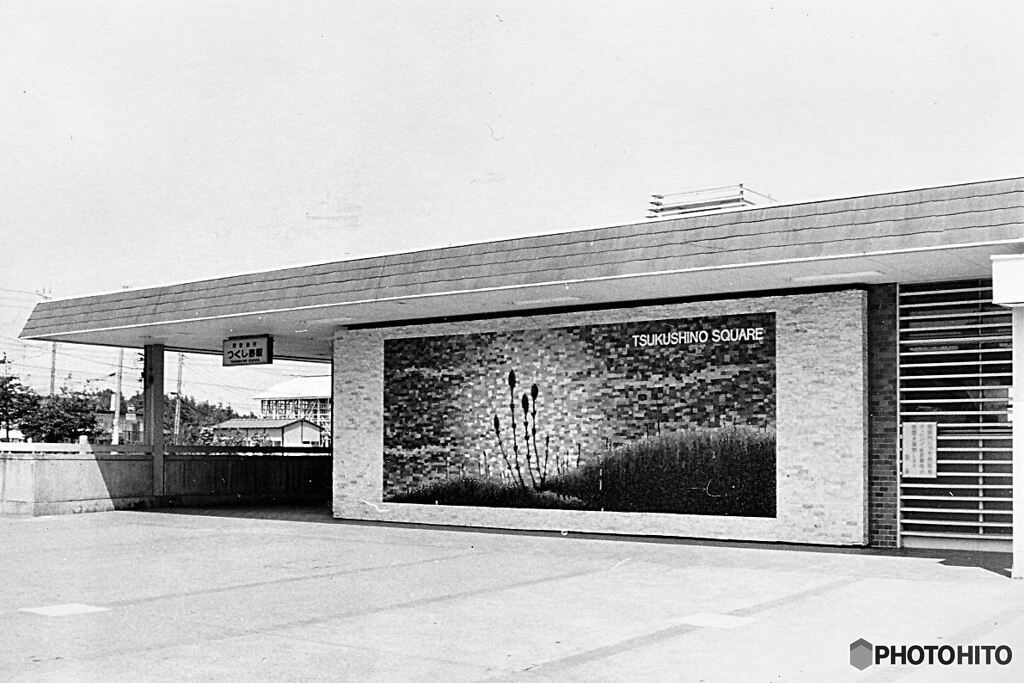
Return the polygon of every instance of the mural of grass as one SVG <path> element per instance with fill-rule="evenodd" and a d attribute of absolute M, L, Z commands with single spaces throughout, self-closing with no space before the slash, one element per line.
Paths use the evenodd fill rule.
<path fill-rule="evenodd" d="M 736 426 L 716 429 L 696 429 L 638 439 L 589 462 L 550 477 L 542 490 L 525 487 L 511 476 L 507 483 L 469 476 L 434 481 L 386 498 L 387 502 L 496 507 L 619 511 L 770 517 L 775 515 L 776 484 L 775 477 L 775 431 L 750 427 Z"/>
<path fill-rule="evenodd" d="M 771 312 L 493 332 L 385 340 L 384 501 L 434 504 L 774 517 L 776 513 L 775 402 L 775 317 Z M 750 342 L 637 344 L 635 335 L 751 328 L 762 328 L 765 338 Z"/>
<path fill-rule="evenodd" d="M 749 427 L 727 427 L 716 429 L 697 429 L 640 439 L 548 481 L 545 490 L 583 501 L 586 509 L 768 517 L 775 516 L 775 431 Z"/>
<path fill-rule="evenodd" d="M 387 502 L 471 506 L 556 509 L 584 509 L 584 503 L 575 498 L 550 491 L 540 491 L 524 487 L 516 483 L 506 484 L 469 476 L 436 481 L 385 498 Z"/>

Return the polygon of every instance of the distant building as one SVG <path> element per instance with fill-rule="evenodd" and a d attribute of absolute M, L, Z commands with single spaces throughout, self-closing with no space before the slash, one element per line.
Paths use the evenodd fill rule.
<path fill-rule="evenodd" d="M 261 418 L 278 420 L 299 418 L 308 420 L 321 427 L 328 436 L 331 432 L 331 376 L 300 377 L 277 384 L 255 396 L 261 402 Z"/>
<path fill-rule="evenodd" d="M 13 428 L 7 430 L 0 429 L 0 442 L 11 443 L 24 443 L 26 440 L 23 434 L 19 429 Z"/>
<path fill-rule="evenodd" d="M 142 443 L 144 438 L 143 423 L 133 410 L 121 414 L 118 421 L 120 438 L 120 444 L 135 444 Z M 114 411 L 97 411 L 95 414 L 97 423 L 103 432 L 99 441 L 109 443 L 112 436 L 114 420 Z"/>
<path fill-rule="evenodd" d="M 324 430 L 318 425 L 306 419 L 251 419 L 235 418 L 215 425 L 211 428 L 216 438 L 228 440 L 238 436 L 247 445 L 288 446 L 320 446 Z"/>

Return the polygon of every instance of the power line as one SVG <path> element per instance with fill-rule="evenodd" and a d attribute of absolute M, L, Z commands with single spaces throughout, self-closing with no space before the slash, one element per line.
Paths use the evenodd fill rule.
<path fill-rule="evenodd" d="M 113 366 L 115 361 L 108 359 L 100 359 L 95 356 L 91 356 L 80 355 L 76 353 L 70 353 L 64 350 L 60 353 L 64 357 L 72 358 L 78 360 L 95 364 Z M 39 344 L 45 344 L 45 342 L 29 342 L 4 335 L 0 335 L 0 339 L 3 339 L 18 343 L 27 349 L 40 350 L 40 353 L 48 353 L 49 349 L 41 352 Z M 98 348 L 95 353 L 99 354 L 103 352 Z"/>
<path fill-rule="evenodd" d="M 52 355 L 52 347 L 47 342 L 27 341 L 0 334 L 0 339 L 6 339 L 20 347 L 21 359 L 9 358 L 12 371 L 20 373 L 27 383 L 44 390 L 46 380 L 33 374 L 49 370 L 53 373 L 55 389 L 57 379 L 62 379 L 67 386 L 89 388 L 89 383 L 96 382 L 109 389 L 110 380 L 116 373 L 117 363 L 109 347 L 74 346 L 75 352 L 67 352 L 67 345 L 61 347 L 60 355 L 72 368 L 83 363 L 92 367 L 86 370 L 87 376 L 83 377 L 80 367 L 68 373 L 66 377 L 57 378 L 56 363 L 46 366 L 38 362 L 47 355 Z M 254 395 L 265 389 L 266 385 L 254 386 L 238 385 L 222 379 L 217 359 L 203 355 L 190 355 L 187 360 L 190 369 L 189 378 L 183 378 L 182 393 L 188 393 L 189 387 L 200 399 L 217 401 L 229 404 L 251 404 L 257 402 Z M 312 374 L 294 368 L 259 368 L 258 373 L 279 379 L 295 377 L 305 378 L 330 376 L 325 373 Z M 131 358 L 130 376 L 138 366 L 134 354 Z M 142 379 L 136 377 L 130 385 L 137 387 Z M 75 372 L 79 373 L 78 377 L 73 376 Z"/>
<path fill-rule="evenodd" d="M 41 342 L 35 341 L 25 340 L 18 338 L 0 334 L 0 338 L 16 342 L 23 344 L 40 344 L 46 342 Z"/>
<path fill-rule="evenodd" d="M 240 392 L 257 392 L 262 390 L 259 388 L 226 384 L 216 381 L 215 378 L 204 375 L 206 379 L 215 381 L 202 381 L 190 379 L 182 383 L 186 385 L 198 385 L 223 389 L 244 395 Z M 40 371 L 48 371 L 51 366 L 13 361 L 11 358 L 10 363 L 12 367 L 23 368 Z M 88 379 L 97 380 L 116 376 L 113 370 L 111 373 L 90 378 Z M 117 366 L 111 365 L 112 370 Z M 193 366 L 192 370 L 197 370 Z M 142 382 L 137 380 L 136 383 Z"/>
<path fill-rule="evenodd" d="M 20 294 L 30 296 L 46 299 L 50 297 L 43 293 L 17 289 L 0 287 L 0 292 Z"/>
<path fill-rule="evenodd" d="M 193 372 L 198 372 L 203 377 L 211 381 L 207 383 L 207 384 L 224 388 L 230 388 L 245 391 L 257 392 L 261 390 L 260 388 L 245 386 L 226 384 L 221 381 L 216 377 L 206 368 L 201 368 L 194 365 L 190 366 Z M 190 383 L 201 383 L 190 379 Z"/>

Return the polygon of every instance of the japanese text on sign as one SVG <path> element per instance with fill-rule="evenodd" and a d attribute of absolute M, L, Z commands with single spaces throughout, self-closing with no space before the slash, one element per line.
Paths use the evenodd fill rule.
<path fill-rule="evenodd" d="M 271 364 L 273 360 L 273 340 L 268 334 L 259 336 L 231 338 L 223 341 L 222 365 L 229 366 L 264 364 Z"/>
<path fill-rule="evenodd" d="M 936 452 L 937 442 L 937 422 L 908 422 L 903 424 L 902 443 L 902 473 L 904 477 L 937 478 Z"/>

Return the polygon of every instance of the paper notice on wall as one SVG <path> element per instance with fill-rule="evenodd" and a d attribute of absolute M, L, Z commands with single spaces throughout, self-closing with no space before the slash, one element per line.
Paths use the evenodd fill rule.
<path fill-rule="evenodd" d="M 936 456 L 937 450 L 937 422 L 908 422 L 903 424 L 901 448 L 902 452 L 902 473 L 903 477 L 926 478 L 937 478 Z"/>

